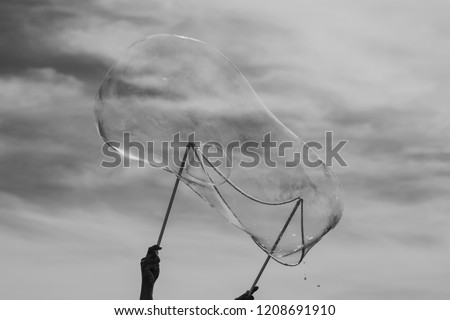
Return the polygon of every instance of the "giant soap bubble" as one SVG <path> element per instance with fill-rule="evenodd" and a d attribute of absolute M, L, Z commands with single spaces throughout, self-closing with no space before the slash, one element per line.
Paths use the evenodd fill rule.
<path fill-rule="evenodd" d="M 302 163 L 292 165 L 298 154 L 307 149 L 302 141 L 276 118 L 264 105 L 236 66 L 221 53 L 204 42 L 189 38 L 173 35 L 156 35 L 134 43 L 109 71 L 98 93 L 95 109 L 99 131 L 104 140 L 124 155 L 177 174 L 180 155 L 186 150 L 173 148 L 168 143 L 177 139 L 195 143 L 195 147 L 188 150 L 188 163 L 180 179 L 231 223 L 249 234 L 258 245 L 280 263 L 294 265 L 300 263 L 307 251 L 338 223 L 343 211 L 341 186 L 333 173 L 310 149 L 308 160 L 315 166 L 307 166 Z M 287 219 L 298 202 L 302 200 L 301 212 L 296 212 L 275 249 L 274 244 Z M 147 147 L 143 154 L 136 147 L 126 151 L 122 143 L 126 133 L 130 139 Z M 206 146 L 214 146 L 213 151 L 224 156 L 213 159 Z M 292 143 L 287 147 L 279 149 L 282 143 Z M 213 162 L 220 158 L 222 163 Z"/>

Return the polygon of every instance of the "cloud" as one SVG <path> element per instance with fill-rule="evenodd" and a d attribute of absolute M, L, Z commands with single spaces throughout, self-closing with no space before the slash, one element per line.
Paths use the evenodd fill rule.
<path fill-rule="evenodd" d="M 95 93 L 109 66 L 134 41 L 154 33 L 176 33 L 204 40 L 221 51 L 237 65 L 272 112 L 305 140 L 323 139 L 323 131 L 333 130 L 337 138 L 351 140 L 343 151 L 350 168 L 334 168 L 343 183 L 346 208 L 342 222 L 308 254 L 307 264 L 297 268 L 285 268 L 272 262 L 262 280 L 261 298 L 441 298 L 447 295 L 448 264 L 448 154 L 449 78 L 448 3 L 444 1 L 343 1 L 337 2 L 286 1 L 281 5 L 267 1 L 133 1 L 5 1 L 1 2 L 0 57 L 3 63 L 0 73 L 0 237 L 2 261 L 2 298 L 135 298 L 139 285 L 138 262 L 150 240 L 156 238 L 174 176 L 155 169 L 100 169 L 102 142 L 96 131 L 92 107 Z M 264 256 L 247 236 L 227 224 L 183 184 L 179 190 L 164 244 L 163 268 L 157 294 L 158 298 L 186 298 L 235 297 L 251 281 Z M 308 273 L 309 281 L 299 282 L 303 273 Z M 227 276 L 227 287 L 222 285 L 223 276 Z M 324 290 L 317 289 L 316 282 L 320 282 Z M 31 261 L 35 273 L 29 273 Z"/>
<path fill-rule="evenodd" d="M 110 62 L 103 57 L 95 56 L 72 51 L 61 50 L 53 41 L 70 21 L 76 21 L 82 13 L 77 9 L 70 6 L 68 1 L 58 2 L 48 0 L 44 1 L 23 2 L 19 1 L 8 1 L 0 3 L 0 9 L 3 13 L 2 26 L 0 30 L 0 60 L 4 62 L 0 74 L 7 75 L 27 74 L 29 69 L 52 69 L 60 73 L 73 76 L 89 84 L 85 89 L 92 90 L 89 88 L 99 84 Z M 79 2 L 82 8 L 86 2 Z"/>

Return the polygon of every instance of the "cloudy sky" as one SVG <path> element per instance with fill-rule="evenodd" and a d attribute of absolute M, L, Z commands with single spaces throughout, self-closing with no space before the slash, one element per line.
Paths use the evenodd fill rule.
<path fill-rule="evenodd" d="M 162 33 L 174 33 L 202 40 L 217 48 L 236 64 L 271 111 L 302 139 L 324 141 L 324 131 L 333 131 L 336 139 L 350 140 L 342 153 L 350 167 L 334 167 L 345 191 L 345 210 L 341 223 L 310 251 L 304 263 L 296 267 L 285 267 L 272 261 L 261 280 L 257 299 L 450 299 L 450 147 L 449 142 L 450 92 L 450 4 L 445 0 L 285 1 L 101 0 L 60 1 L 52 0 L 2 0 L 0 8 L 0 299 L 137 299 L 140 286 L 139 260 L 156 240 L 174 180 L 171 174 L 152 168 L 108 169 L 100 168 L 102 139 L 97 134 L 93 112 L 94 97 L 108 68 L 130 44 L 148 35 Z M 249 287 L 265 257 L 248 236 L 228 223 L 184 185 L 180 186 L 161 252 L 161 274 L 154 293 L 157 299 L 233 299 Z"/>

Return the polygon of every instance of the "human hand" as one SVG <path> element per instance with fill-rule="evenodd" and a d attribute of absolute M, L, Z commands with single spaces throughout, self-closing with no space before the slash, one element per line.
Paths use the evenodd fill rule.
<path fill-rule="evenodd" d="M 253 293 L 257 291 L 260 288 L 257 286 L 255 286 L 252 290 L 251 294 L 249 290 L 248 290 L 243 294 L 234 300 L 254 300 Z"/>
<path fill-rule="evenodd" d="M 149 246 L 147 254 L 144 258 L 141 259 L 141 267 L 142 279 L 143 283 L 145 283 L 152 286 L 159 276 L 160 271 L 159 266 L 160 259 L 158 256 L 158 250 L 163 249 L 157 245 L 154 245 L 150 247 Z"/>

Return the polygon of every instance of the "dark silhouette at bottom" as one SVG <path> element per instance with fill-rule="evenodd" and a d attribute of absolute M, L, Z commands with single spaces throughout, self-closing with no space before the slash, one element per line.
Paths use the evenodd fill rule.
<path fill-rule="evenodd" d="M 154 285 L 159 276 L 160 271 L 159 262 L 160 264 L 160 259 L 158 255 L 158 251 L 162 249 L 159 245 L 154 245 L 148 248 L 147 255 L 141 259 L 141 263 L 142 282 L 141 287 L 140 300 L 153 300 L 153 293 Z M 253 293 L 257 291 L 259 287 L 255 286 L 252 292 L 247 291 L 243 294 L 234 300 L 254 300 Z"/>

